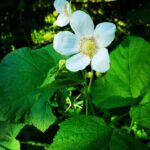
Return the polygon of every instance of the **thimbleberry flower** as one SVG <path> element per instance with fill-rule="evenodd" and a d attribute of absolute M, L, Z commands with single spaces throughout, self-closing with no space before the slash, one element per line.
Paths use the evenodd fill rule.
<path fill-rule="evenodd" d="M 113 40 L 114 40 L 116 27 L 114 23 L 105 22 L 98 24 L 94 30 L 94 24 L 90 16 L 84 12 L 82 11 L 77 11 L 75 12 L 74 12 L 70 20 L 70 24 L 72 29 L 74 33 L 67 31 L 59 32 L 54 38 L 54 49 L 58 52 L 63 55 L 68 55 L 66 56 L 73 55 L 66 62 L 66 68 L 71 71 L 74 72 L 85 69 L 90 63 L 91 65 L 92 70 L 94 70 L 98 72 L 106 72 L 110 67 L 110 62 L 109 55 L 108 51 L 106 47 L 110 45 Z"/>
<path fill-rule="evenodd" d="M 54 6 L 56 10 L 56 11 L 60 13 L 56 21 L 56 24 L 61 27 L 63 27 L 67 25 L 70 21 L 70 18 L 72 14 L 71 5 L 68 1 L 64 0 L 55 0 L 54 2 Z"/>

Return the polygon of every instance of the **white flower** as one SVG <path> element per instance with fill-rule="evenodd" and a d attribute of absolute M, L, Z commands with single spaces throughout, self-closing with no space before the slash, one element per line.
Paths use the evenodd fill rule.
<path fill-rule="evenodd" d="M 70 18 L 72 14 L 71 5 L 67 0 L 55 0 L 54 2 L 54 6 L 56 10 L 56 11 L 60 13 L 56 21 L 56 24 L 61 27 L 65 26 L 70 22 Z"/>
<path fill-rule="evenodd" d="M 116 27 L 113 23 L 105 22 L 98 24 L 94 31 L 94 24 L 90 16 L 82 11 L 77 11 L 75 12 L 74 12 L 71 18 L 70 23 L 71 27 L 75 33 L 75 34 L 72 33 L 68 31 L 64 31 L 57 34 L 54 38 L 54 48 L 55 50 L 63 55 L 67 55 L 67 56 L 75 54 L 75 55 L 70 58 L 66 61 L 66 68 L 71 71 L 74 72 L 85 69 L 90 63 L 92 68 L 92 69 L 98 72 L 105 72 L 110 68 L 109 59 L 109 54 L 107 49 L 105 48 L 114 40 Z"/>

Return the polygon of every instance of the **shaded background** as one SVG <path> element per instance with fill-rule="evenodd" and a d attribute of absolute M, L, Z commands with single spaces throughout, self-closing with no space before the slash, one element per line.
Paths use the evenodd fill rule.
<path fill-rule="evenodd" d="M 2 1 L 0 1 L 0 59 L 9 52 L 17 48 L 23 47 L 25 46 L 35 48 L 51 43 L 53 39 L 54 34 L 57 33 L 60 28 L 55 25 L 55 21 L 58 15 L 53 6 L 53 1 L 47 0 L 6 0 Z M 101 22 L 105 21 L 109 21 L 114 22 L 117 26 L 117 30 L 115 42 L 114 41 L 113 46 L 117 45 L 125 36 L 130 34 L 133 35 L 137 35 L 143 37 L 149 41 L 150 35 L 150 0 L 72 0 L 73 9 L 79 9 L 87 11 L 94 19 L 95 25 Z"/>

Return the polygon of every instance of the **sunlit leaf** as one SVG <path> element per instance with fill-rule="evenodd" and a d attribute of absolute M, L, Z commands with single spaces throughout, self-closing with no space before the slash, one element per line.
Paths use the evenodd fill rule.
<path fill-rule="evenodd" d="M 105 100 L 111 97 L 136 98 L 140 96 L 145 93 L 146 90 L 150 83 L 150 68 L 149 70 L 150 62 L 150 58 L 149 60 L 150 52 L 150 43 L 139 37 L 130 36 L 121 43 L 111 54 L 111 62 L 110 60 L 111 67 L 107 74 L 103 77 L 96 80 L 92 87 L 92 93 L 93 101 L 95 105 L 101 108 L 101 103 L 105 104 Z M 113 103 L 113 99 L 109 99 L 113 105 L 113 109 L 115 107 Z M 124 105 L 124 101 L 122 101 L 122 106 Z M 118 107 L 117 104 L 116 102 L 116 107 Z M 108 103 L 108 99 L 106 102 Z M 133 103 L 131 100 L 131 104 Z"/>
<path fill-rule="evenodd" d="M 2 149 L 6 150 L 4 149 L 15 150 L 20 150 L 20 144 L 18 140 L 16 140 L 16 137 L 20 131 L 24 126 L 23 124 L 11 124 L 4 122 L 0 122 L 0 150 Z"/>

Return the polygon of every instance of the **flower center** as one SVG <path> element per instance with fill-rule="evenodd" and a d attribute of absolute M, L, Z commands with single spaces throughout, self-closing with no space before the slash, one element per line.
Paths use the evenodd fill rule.
<path fill-rule="evenodd" d="M 84 54 L 89 56 L 90 58 L 93 57 L 94 53 L 95 54 L 97 47 L 96 42 L 94 37 L 83 37 L 80 42 L 80 52 Z"/>

